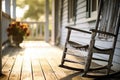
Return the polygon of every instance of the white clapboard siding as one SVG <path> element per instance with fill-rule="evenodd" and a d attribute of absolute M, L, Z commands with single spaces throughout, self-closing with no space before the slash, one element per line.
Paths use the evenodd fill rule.
<path fill-rule="evenodd" d="M 79 11 L 77 11 L 77 15 L 78 14 L 86 12 L 86 7 L 84 6 L 82 7 L 81 7 L 81 10 L 79 10 L 78 9 L 80 9 L 80 8 L 78 8 L 76 9 Z"/>
<path fill-rule="evenodd" d="M 7 29 L 9 25 L 10 21 L 10 18 L 6 15 L 8 14 L 3 13 L 2 16 L 2 33 L 5 33 L 3 34 L 2 35 L 2 43 L 6 41 L 8 38 L 7 33 Z"/>
<path fill-rule="evenodd" d="M 61 45 L 64 45 L 65 43 L 66 37 L 67 33 L 66 35 L 67 31 L 65 28 L 65 27 L 68 23 L 67 24 L 68 18 L 68 2 L 67 1 L 69 0 L 63 0 L 62 10 L 63 9 L 62 13 L 63 11 L 62 16 L 63 14 L 62 19 L 62 25 L 61 29 L 62 33 L 61 31 L 61 37 L 60 41 Z"/>
<path fill-rule="evenodd" d="M 89 24 L 87 23 L 80 23 L 80 19 L 81 21 L 84 17 L 85 20 L 86 16 L 86 0 L 77 0 L 77 5 L 76 12 L 77 10 L 76 15 L 76 20 L 75 24 L 76 24 L 74 27 L 82 29 L 89 29 Z M 68 24 L 68 0 L 63 0 L 63 11 L 62 16 L 63 14 L 62 19 L 62 24 L 61 33 L 61 37 L 60 41 L 61 45 L 64 45 L 66 40 L 67 30 L 65 27 L 68 26 L 69 22 Z M 84 42 L 82 43 L 86 42 L 89 43 L 89 41 L 90 39 L 89 40 L 90 36 L 89 37 L 87 36 L 83 36 L 85 35 L 87 35 L 79 32 L 74 32 L 73 30 L 72 34 L 73 33 L 70 39 L 78 42 Z M 79 38 L 81 37 L 83 37 L 80 41 Z M 81 33 L 82 35 L 80 35 Z"/>
<path fill-rule="evenodd" d="M 115 54 L 113 60 L 113 65 L 114 65 L 113 69 L 118 70 L 120 70 L 120 28 L 119 31 L 117 42 L 116 45 Z"/>

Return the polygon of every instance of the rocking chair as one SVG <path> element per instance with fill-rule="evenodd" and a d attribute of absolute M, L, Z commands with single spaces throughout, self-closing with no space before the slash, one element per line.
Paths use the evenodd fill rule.
<path fill-rule="evenodd" d="M 95 29 L 91 29 L 90 31 L 87 31 L 71 27 L 72 26 L 67 26 L 68 32 L 66 40 L 65 47 L 64 49 L 62 58 L 60 66 L 63 67 L 65 67 L 65 62 L 76 63 L 84 65 L 84 68 L 76 69 L 76 70 L 83 70 L 83 72 L 82 76 L 86 76 L 90 74 L 88 73 L 94 71 L 99 70 L 106 69 L 106 73 L 103 75 L 109 75 L 111 74 L 111 70 L 113 58 L 118 35 L 120 23 L 120 0 L 100 0 L 98 10 L 98 15 L 97 17 Z M 76 31 L 85 33 L 86 34 L 91 34 L 91 39 L 89 44 L 84 45 L 70 40 L 71 33 L 72 31 Z M 70 59 L 70 57 L 68 60 L 66 56 L 69 55 L 70 55 L 81 58 L 81 56 L 80 57 L 78 52 L 78 55 L 72 54 L 75 52 L 71 53 L 68 51 L 69 47 L 75 50 L 83 50 L 87 51 L 87 55 L 82 57 L 84 57 L 84 62 L 77 62 Z M 91 67 L 91 64 L 96 61 L 98 61 L 107 62 L 107 66 L 106 64 L 99 67 Z M 98 44 L 101 40 L 102 43 L 103 41 L 112 43 L 110 47 L 109 45 L 109 49 L 108 46 L 104 48 L 102 47 Z M 98 54 L 107 55 L 108 57 L 108 59 L 99 58 L 95 56 L 94 55 L 94 54 Z M 73 67 L 71 69 L 75 70 Z M 67 68 L 70 69 L 67 67 L 65 68 Z"/>

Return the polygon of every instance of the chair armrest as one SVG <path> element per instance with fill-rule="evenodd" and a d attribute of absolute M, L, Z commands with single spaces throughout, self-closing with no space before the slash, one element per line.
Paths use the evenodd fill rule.
<path fill-rule="evenodd" d="M 65 27 L 68 29 L 73 30 L 85 33 L 91 34 L 91 32 L 89 31 L 79 29 L 68 26 Z"/>
<path fill-rule="evenodd" d="M 98 33 L 104 34 L 112 36 L 116 36 L 117 35 L 107 32 L 98 30 L 92 29 L 90 31 Z"/>

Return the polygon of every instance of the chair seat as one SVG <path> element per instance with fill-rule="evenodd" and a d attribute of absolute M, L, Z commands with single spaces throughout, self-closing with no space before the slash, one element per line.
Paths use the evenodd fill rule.
<path fill-rule="evenodd" d="M 85 50 L 88 49 L 89 45 L 87 44 L 82 44 L 72 41 L 68 41 L 68 45 L 69 43 L 70 45 L 71 46 L 78 49 L 84 48 Z"/>

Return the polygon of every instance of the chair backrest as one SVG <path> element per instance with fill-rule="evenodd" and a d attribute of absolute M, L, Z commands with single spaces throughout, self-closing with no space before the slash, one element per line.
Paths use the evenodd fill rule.
<path fill-rule="evenodd" d="M 108 41 L 110 40 L 111 42 L 113 43 L 110 43 L 112 48 L 113 46 L 115 49 L 115 45 L 116 43 L 119 30 L 119 25 L 120 27 L 119 23 L 120 21 L 119 17 L 120 19 L 120 0 L 100 0 L 99 11 L 98 12 L 98 16 L 96 24 L 95 29 L 98 30 L 105 32 L 111 33 L 116 36 L 106 35 L 102 33 L 103 34 L 99 33 L 96 33 L 96 34 L 98 38 L 98 39 Z M 113 40 L 115 41 L 111 41 L 111 40 Z M 107 43 L 108 45 L 109 43 L 109 42 Z M 102 46 L 102 43 L 101 44 Z"/>
<path fill-rule="evenodd" d="M 116 35 L 117 34 L 116 31 L 118 27 L 117 26 L 118 21 L 117 23 L 117 21 L 119 13 L 119 9 L 120 5 L 119 7 L 120 3 L 120 0 L 101 0 L 102 4 L 102 6 L 100 14 L 100 19 L 98 20 L 100 20 L 98 28 L 99 30 L 107 32 L 112 33 Z M 107 36 L 101 35 L 101 37 L 105 37 Z"/>

